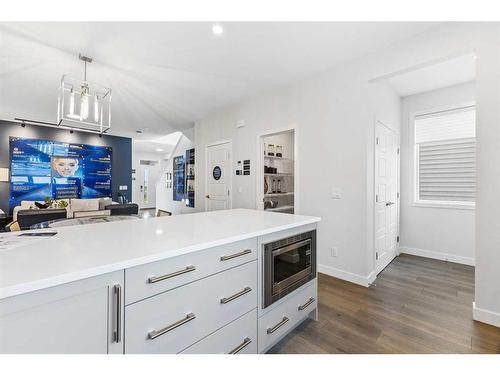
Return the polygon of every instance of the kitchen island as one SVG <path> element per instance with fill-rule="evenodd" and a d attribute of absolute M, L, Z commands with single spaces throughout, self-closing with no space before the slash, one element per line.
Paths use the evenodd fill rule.
<path fill-rule="evenodd" d="M 237 209 L 157 218 L 59 228 L 56 236 L 29 241 L 26 245 L 0 251 L 0 353 L 248 353 L 265 352 L 295 326 L 308 317 L 315 317 L 317 304 L 316 277 L 295 289 L 269 306 L 263 307 L 263 248 L 266 243 L 314 231 L 319 218 L 242 209 Z"/>

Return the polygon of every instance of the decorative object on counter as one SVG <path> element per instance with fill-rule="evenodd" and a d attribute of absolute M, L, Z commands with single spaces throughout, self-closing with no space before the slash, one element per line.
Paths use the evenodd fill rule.
<path fill-rule="evenodd" d="M 267 149 L 267 155 L 270 156 L 275 156 L 275 148 L 273 144 L 268 144 Z"/>
<path fill-rule="evenodd" d="M 166 210 L 160 209 L 158 209 L 156 213 L 156 217 L 168 216 L 172 216 L 172 212 Z"/>
<path fill-rule="evenodd" d="M 105 223 L 121 221 L 136 220 L 140 220 L 140 218 L 136 216 L 128 215 L 117 215 L 111 216 L 88 216 L 69 219 L 58 219 L 46 221 L 32 225 L 29 229 L 33 230 L 34 229 L 57 228 L 73 226 L 78 225 L 93 224 L 98 223 Z"/>
<path fill-rule="evenodd" d="M 282 155 L 282 152 L 283 149 L 281 145 L 276 145 L 276 157 L 282 157 L 283 153 Z"/>

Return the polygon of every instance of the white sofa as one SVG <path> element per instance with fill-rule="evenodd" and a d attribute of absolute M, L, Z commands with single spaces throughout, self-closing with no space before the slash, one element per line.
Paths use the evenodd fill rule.
<path fill-rule="evenodd" d="M 74 212 L 80 212 L 95 211 L 97 215 L 101 215 L 106 213 L 105 206 L 116 203 L 110 198 L 78 199 L 75 198 L 71 199 L 61 199 L 57 201 L 65 201 L 69 204 L 66 208 L 67 212 L 67 218 L 74 218 Z M 21 201 L 21 204 L 13 208 L 13 221 L 17 221 L 17 214 L 19 210 L 32 209 L 38 209 L 35 204 L 35 201 Z M 40 201 L 37 202 L 44 204 L 46 202 Z M 106 212 L 109 214 L 109 211 Z"/>

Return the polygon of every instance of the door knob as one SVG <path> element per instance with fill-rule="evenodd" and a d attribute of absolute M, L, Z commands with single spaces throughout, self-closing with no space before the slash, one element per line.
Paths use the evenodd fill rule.
<path fill-rule="evenodd" d="M 211 197 L 207 194 L 205 197 L 208 199 Z"/>
<path fill-rule="evenodd" d="M 386 206 L 390 206 L 396 203 L 392 202 L 386 202 Z"/>

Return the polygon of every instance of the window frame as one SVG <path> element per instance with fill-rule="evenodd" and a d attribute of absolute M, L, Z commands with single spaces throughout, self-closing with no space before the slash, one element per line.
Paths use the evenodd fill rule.
<path fill-rule="evenodd" d="M 469 102 L 451 105 L 435 107 L 430 109 L 417 111 L 410 113 L 409 123 L 410 125 L 409 140 L 411 151 L 409 154 L 413 159 L 412 166 L 413 170 L 410 174 L 412 180 L 410 181 L 413 192 L 410 206 L 417 207 L 442 208 L 449 209 L 454 209 L 475 210 L 476 202 L 447 201 L 429 200 L 419 200 L 419 146 L 415 141 L 416 130 L 415 121 L 416 117 L 438 112 L 449 111 L 472 106 L 476 106 L 475 101 Z M 448 142 L 446 140 L 439 142 Z"/>

